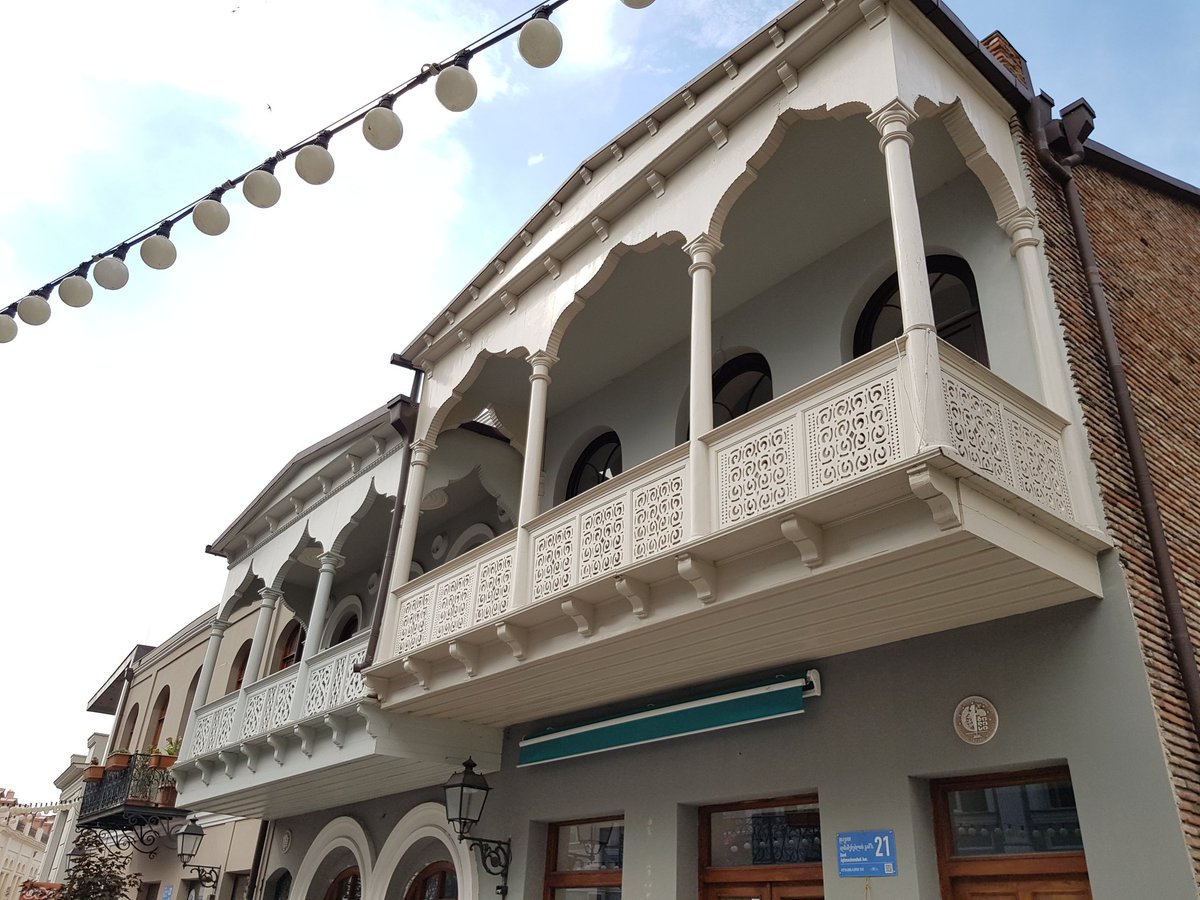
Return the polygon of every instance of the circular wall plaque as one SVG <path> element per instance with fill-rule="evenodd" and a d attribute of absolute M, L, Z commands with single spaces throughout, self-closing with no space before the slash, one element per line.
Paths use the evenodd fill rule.
<path fill-rule="evenodd" d="M 281 833 L 280 840 L 281 852 L 287 853 L 291 846 L 293 838 L 292 830 L 286 829 Z"/>
<path fill-rule="evenodd" d="M 996 707 L 986 698 L 979 696 L 970 696 L 963 699 L 958 705 L 954 714 L 954 727 L 959 739 L 971 745 L 983 745 L 995 736 L 998 726 L 998 713 Z"/>

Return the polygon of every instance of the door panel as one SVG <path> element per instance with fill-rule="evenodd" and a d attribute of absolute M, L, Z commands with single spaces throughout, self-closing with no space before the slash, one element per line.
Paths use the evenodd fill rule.
<path fill-rule="evenodd" d="M 704 900 L 824 900 L 823 885 L 814 884 L 762 883 L 746 885 L 708 885 L 703 890 Z"/>
<path fill-rule="evenodd" d="M 957 879 L 953 887 L 952 900 L 1091 900 L 1092 895 L 1086 876 L 1074 877 L 1037 878 Z"/>

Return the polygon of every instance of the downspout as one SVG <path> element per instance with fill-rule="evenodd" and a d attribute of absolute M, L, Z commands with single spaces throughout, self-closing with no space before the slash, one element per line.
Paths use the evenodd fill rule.
<path fill-rule="evenodd" d="M 1101 276 L 1072 170 L 1084 157 L 1083 142 L 1092 129 L 1093 111 L 1081 100 L 1063 109 L 1063 120 L 1050 120 L 1053 99 L 1043 93 L 1033 99 L 1028 114 L 1028 123 L 1039 161 L 1062 188 L 1101 337 L 1102 347 L 1113 389 L 1120 423 L 1127 446 L 1158 580 L 1160 584 L 1173 649 L 1182 679 L 1195 736 L 1200 740 L 1200 669 L 1186 619 L 1161 516 Z M 1050 147 L 1051 141 L 1060 146 L 1065 142 L 1067 152 L 1060 158 Z"/>
<path fill-rule="evenodd" d="M 258 882 L 261 873 L 267 836 L 270 825 L 270 820 L 260 820 L 260 828 L 254 851 L 251 869 L 249 875 L 250 894 L 252 898 L 257 895 L 261 898 Z"/>
<path fill-rule="evenodd" d="M 407 489 L 410 469 L 411 445 L 415 432 L 424 372 L 399 355 L 393 355 L 391 363 L 410 369 L 413 373 L 411 396 L 401 396 L 389 406 L 391 426 L 405 439 L 407 443 L 390 524 L 387 544 L 377 588 L 368 643 L 363 660 L 354 665 L 354 671 L 359 673 L 374 664 L 394 562 L 397 542 L 404 510 L 404 499 Z"/>

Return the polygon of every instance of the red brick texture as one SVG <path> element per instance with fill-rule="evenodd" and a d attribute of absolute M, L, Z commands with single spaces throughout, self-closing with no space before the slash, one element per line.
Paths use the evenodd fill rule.
<path fill-rule="evenodd" d="M 1200 647 L 1200 460 L 1200 215 L 1200 204 L 1189 204 L 1086 161 L 1074 172 L 1104 283 L 1193 641 Z M 1062 192 L 1041 167 L 1026 140 L 1025 153 L 1033 183 L 1058 310 L 1066 336 L 1070 366 L 1084 416 L 1109 530 L 1120 554 L 1159 723 L 1159 729 L 1198 883 L 1200 879 L 1200 748 L 1189 714 L 1135 485 L 1102 352 L 1097 325 Z"/>

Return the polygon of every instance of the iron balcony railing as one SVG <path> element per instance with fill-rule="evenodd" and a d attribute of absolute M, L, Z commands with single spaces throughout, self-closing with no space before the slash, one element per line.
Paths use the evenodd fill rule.
<path fill-rule="evenodd" d="M 101 781 L 86 783 L 79 814 L 83 818 L 130 806 L 154 806 L 159 787 L 173 782 L 169 769 L 157 767 L 151 764 L 152 756 L 148 754 L 129 754 L 129 764 L 123 768 L 106 768 Z"/>

